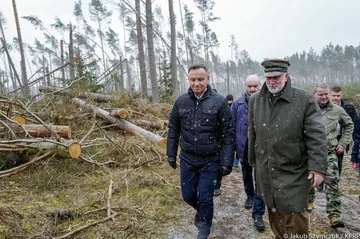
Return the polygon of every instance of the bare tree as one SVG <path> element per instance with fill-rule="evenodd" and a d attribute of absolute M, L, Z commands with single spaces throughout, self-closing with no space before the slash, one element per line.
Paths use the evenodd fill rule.
<path fill-rule="evenodd" d="M 15 0 L 12 0 L 13 9 L 14 11 L 15 21 L 17 29 L 18 40 L 20 53 L 21 61 L 20 60 L 21 68 L 21 75 L 22 83 L 24 87 L 24 92 L 25 96 L 29 96 L 30 94 L 30 89 L 28 83 L 26 67 L 26 64 L 24 51 L 22 39 L 20 25 L 17 10 L 16 4 Z"/>
<path fill-rule="evenodd" d="M 170 19 L 171 39 L 171 67 L 172 79 L 172 83 L 174 91 L 174 97 L 177 98 L 178 94 L 177 74 L 177 68 L 176 49 L 176 39 L 175 20 L 175 16 L 173 8 L 173 0 L 169 0 L 169 13 Z"/>
<path fill-rule="evenodd" d="M 147 98 L 147 88 L 146 71 L 145 58 L 143 42 L 142 29 L 141 21 L 140 0 L 135 0 L 136 18 L 137 38 L 138 47 L 139 55 L 140 76 L 141 76 L 141 85 L 142 95 Z"/>
<path fill-rule="evenodd" d="M 157 103 L 159 102 L 159 94 L 157 78 L 156 65 L 155 53 L 154 48 L 153 26 L 152 21 L 153 23 L 152 6 L 152 0 L 146 0 L 146 16 L 147 36 L 148 51 L 149 61 L 150 71 L 151 85 L 153 101 Z"/>

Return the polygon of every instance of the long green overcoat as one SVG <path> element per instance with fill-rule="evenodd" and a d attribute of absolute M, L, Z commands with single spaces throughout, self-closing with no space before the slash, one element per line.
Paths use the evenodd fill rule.
<path fill-rule="evenodd" d="M 308 178 L 310 171 L 326 174 L 327 160 L 327 153 L 325 129 L 319 107 L 313 95 L 305 91 L 291 87 L 291 82 L 289 78 L 281 95 L 273 104 L 270 99 L 270 94 L 265 83 L 261 90 L 250 97 L 249 103 L 248 136 L 249 164 L 256 164 L 257 193 L 263 199 L 267 206 L 281 213 L 303 212 L 307 207 L 308 200 L 307 200 L 311 182 Z"/>

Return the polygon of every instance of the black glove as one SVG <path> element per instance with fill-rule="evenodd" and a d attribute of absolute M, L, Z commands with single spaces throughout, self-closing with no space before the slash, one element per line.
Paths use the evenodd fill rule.
<path fill-rule="evenodd" d="M 232 167 L 230 166 L 221 166 L 221 170 L 222 176 L 224 176 L 229 175 L 232 171 Z"/>
<path fill-rule="evenodd" d="M 175 169 L 177 168 L 176 159 L 175 157 L 168 157 L 168 162 L 171 167 Z"/>

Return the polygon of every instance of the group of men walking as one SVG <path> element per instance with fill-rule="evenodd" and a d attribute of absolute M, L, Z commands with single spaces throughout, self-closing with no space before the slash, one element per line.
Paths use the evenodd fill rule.
<path fill-rule="evenodd" d="M 253 208 L 252 216 L 257 230 L 262 231 L 266 229 L 262 217 L 267 209 L 271 229 L 277 238 L 285 238 L 290 235 L 309 235 L 308 211 L 312 211 L 315 189 L 325 180 L 327 203 L 326 210 L 332 227 L 342 227 L 346 225 L 340 220 L 341 212 L 341 203 L 338 185 L 339 179 L 339 167 L 338 158 L 352 141 L 353 121 L 357 120 L 356 111 L 353 120 L 342 107 L 330 101 L 330 87 L 325 83 L 317 84 L 313 94 L 292 87 L 288 69 L 290 64 L 287 60 L 275 60 L 263 61 L 266 83 L 261 87 L 259 76 L 251 75 L 245 80 L 246 92 L 229 106 L 227 100 L 210 88 L 208 71 L 205 65 L 194 65 L 189 68 L 189 91 L 177 98 L 170 116 L 167 146 L 168 162 L 173 168 L 177 167 L 176 159 L 179 142 L 181 150 L 179 155 L 180 163 L 181 190 L 183 199 L 196 210 L 194 222 L 198 229 L 198 239 L 208 238 L 210 232 L 214 209 L 212 196 L 221 194 L 219 187 L 219 176 L 225 176 L 231 173 L 234 159 L 240 160 L 247 199 L 244 206 L 248 209 Z M 358 169 L 358 152 L 354 152 L 355 148 L 359 151 L 360 131 L 358 127 L 358 134 L 354 133 L 355 145 L 352 155 L 352 167 Z"/>

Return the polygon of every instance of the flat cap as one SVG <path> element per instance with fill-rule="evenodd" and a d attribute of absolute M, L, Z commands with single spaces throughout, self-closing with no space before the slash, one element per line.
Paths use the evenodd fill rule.
<path fill-rule="evenodd" d="M 288 67 L 290 66 L 290 62 L 286 60 L 280 59 L 270 59 L 262 62 L 261 65 L 264 67 L 265 77 L 271 77 L 280 75 L 288 72 Z"/>

